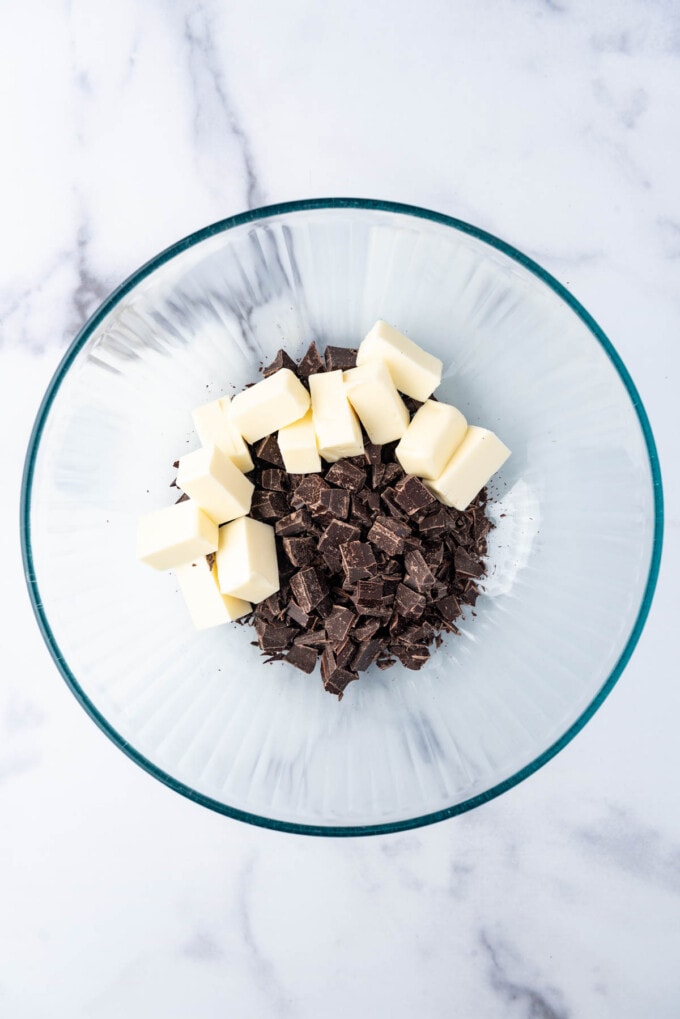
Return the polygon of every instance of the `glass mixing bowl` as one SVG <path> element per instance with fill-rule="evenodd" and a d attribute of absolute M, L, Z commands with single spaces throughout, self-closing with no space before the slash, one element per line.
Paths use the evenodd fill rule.
<path fill-rule="evenodd" d="M 106 300 L 75 339 L 46 393 L 28 450 L 22 505 L 22 539 L 27 580 L 37 619 L 57 666 L 83 707 L 125 753 L 172 788 L 213 809 L 250 822 L 306 834 L 351 835 L 399 830 L 450 817 L 501 793 L 536 770 L 569 741 L 605 699 L 632 653 L 649 609 L 659 565 L 662 525 L 661 485 L 653 438 L 634 384 L 607 338 L 580 304 L 543 269 L 505 243 L 465 223 L 424 210 L 377 201 L 336 199 L 305 201 L 256 210 L 211 226 L 177 243 L 145 265 Z M 458 406 L 470 421 L 496 430 L 514 453 L 493 483 L 493 521 L 484 594 L 421 672 L 373 669 L 350 686 L 342 703 L 324 692 L 320 679 L 262 659 L 249 627 L 231 625 L 195 632 L 173 579 L 135 561 L 135 537 L 138 514 L 172 503 L 173 460 L 197 444 L 189 411 L 198 403 L 245 386 L 281 346 L 299 357 L 312 337 L 322 344 L 356 345 L 377 318 L 386 319 L 445 362 L 439 397 Z"/>

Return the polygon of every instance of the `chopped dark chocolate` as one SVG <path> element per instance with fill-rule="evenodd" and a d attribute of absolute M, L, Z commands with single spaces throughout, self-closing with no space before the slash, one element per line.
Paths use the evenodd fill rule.
<path fill-rule="evenodd" d="M 462 548 L 458 548 L 455 553 L 455 567 L 456 573 L 462 576 L 469 577 L 480 578 L 484 572 L 484 567 L 478 558 L 473 557 L 469 552 Z"/>
<path fill-rule="evenodd" d="M 400 584 L 397 590 L 395 604 L 398 613 L 405 618 L 419 618 L 424 612 L 426 605 L 426 599 L 424 595 L 417 592 L 403 584 Z"/>
<path fill-rule="evenodd" d="M 372 525 L 367 535 L 368 541 L 391 557 L 403 554 L 404 538 L 409 536 L 411 532 L 408 526 L 388 517 L 379 516 Z"/>
<path fill-rule="evenodd" d="M 250 510 L 250 516 L 262 521 L 278 520 L 287 513 L 288 508 L 288 504 L 284 493 L 265 489 L 258 489 L 253 492 Z"/>
<path fill-rule="evenodd" d="M 262 651 L 269 652 L 283 651 L 292 643 L 297 631 L 282 624 L 270 623 L 265 623 L 259 636 L 259 645 Z"/>
<path fill-rule="evenodd" d="M 311 517 L 308 511 L 304 507 L 291 513 L 283 517 L 275 523 L 275 530 L 276 534 L 282 537 L 302 534 L 306 534 L 309 530 L 311 526 Z"/>
<path fill-rule="evenodd" d="M 419 479 L 412 475 L 408 475 L 396 485 L 395 500 L 409 516 L 426 507 L 435 503 L 435 498 Z"/>
<path fill-rule="evenodd" d="M 345 459 L 336 462 L 329 468 L 325 476 L 327 482 L 352 492 L 357 493 L 363 488 L 366 481 L 366 469 L 362 470 Z"/>
<path fill-rule="evenodd" d="M 435 584 L 435 577 L 420 551 L 418 549 L 405 553 L 404 562 L 406 569 L 406 574 L 405 583 L 410 587 L 420 593 L 425 593 Z"/>
<path fill-rule="evenodd" d="M 284 368 L 291 370 L 296 374 L 298 370 L 296 364 L 292 359 L 283 349 L 279 349 L 273 361 L 267 366 L 262 369 L 262 375 L 266 378 Z"/>
<path fill-rule="evenodd" d="M 265 437 L 255 444 L 254 448 L 255 458 L 258 460 L 263 460 L 269 464 L 273 464 L 278 467 L 285 468 L 276 437 L 272 434 Z"/>
<path fill-rule="evenodd" d="M 302 480 L 296 486 L 293 492 L 292 504 L 298 506 L 306 506 L 311 509 L 315 509 L 321 506 L 320 497 L 322 491 L 328 490 L 329 486 L 318 474 L 304 475 Z"/>
<path fill-rule="evenodd" d="M 364 446 L 364 456 L 368 464 L 373 465 L 377 465 L 382 463 L 382 451 L 384 447 L 373 443 L 367 442 Z"/>
<path fill-rule="evenodd" d="M 374 662 L 384 645 L 380 639 L 371 639 L 361 643 L 358 648 L 351 662 L 351 668 L 358 672 L 364 671 Z"/>
<path fill-rule="evenodd" d="M 319 541 L 319 547 L 322 551 L 327 548 L 334 548 L 339 550 L 340 545 L 359 539 L 361 532 L 358 527 L 343 521 L 333 520 L 325 529 Z"/>
<path fill-rule="evenodd" d="M 275 491 L 286 492 L 289 486 L 288 476 L 286 471 L 276 468 L 262 470 L 260 476 L 260 484 L 262 488 Z"/>
<path fill-rule="evenodd" d="M 309 613 L 305 612 L 292 598 L 287 606 L 287 614 L 291 620 L 301 627 L 305 628 L 308 626 L 311 617 Z"/>
<path fill-rule="evenodd" d="M 344 543 L 340 547 L 343 565 L 347 580 L 351 583 L 374 576 L 377 571 L 377 562 L 372 547 L 368 543 L 355 540 Z"/>
<path fill-rule="evenodd" d="M 284 537 L 282 540 L 283 547 L 286 554 L 292 565 L 299 567 L 310 565 L 315 561 L 317 554 L 317 543 L 313 537 Z"/>
<path fill-rule="evenodd" d="M 285 661 L 309 675 L 313 672 L 317 662 L 319 653 L 314 647 L 297 644 L 294 644 L 285 656 Z"/>
<path fill-rule="evenodd" d="M 319 500 L 321 505 L 334 517 L 340 519 L 347 519 L 350 508 L 350 497 L 349 492 L 336 488 L 330 488 L 320 492 Z"/>
<path fill-rule="evenodd" d="M 312 342 L 299 363 L 296 370 L 299 377 L 306 379 L 312 374 L 316 374 L 325 371 L 325 364 L 319 352 L 315 342 Z"/>
<path fill-rule="evenodd" d="M 325 363 L 327 371 L 346 370 L 356 367 L 357 349 L 334 346 L 328 345 L 325 350 Z"/>
<path fill-rule="evenodd" d="M 356 605 L 363 613 L 367 608 L 371 608 L 382 603 L 384 598 L 384 585 L 382 581 L 377 579 L 363 579 L 358 581 L 356 588 Z"/>
<path fill-rule="evenodd" d="M 307 567 L 294 574 L 290 579 L 290 585 L 297 602 L 304 611 L 311 612 L 321 601 L 327 593 L 327 585 L 325 580 L 318 570 L 312 567 Z"/>
<path fill-rule="evenodd" d="M 343 642 L 357 619 L 357 615 L 348 608 L 335 604 L 331 612 L 325 620 L 325 627 L 328 640 L 333 644 L 339 644 Z"/>

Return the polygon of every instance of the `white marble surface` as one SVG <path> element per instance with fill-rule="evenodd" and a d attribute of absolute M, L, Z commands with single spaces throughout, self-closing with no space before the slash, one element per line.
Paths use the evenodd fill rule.
<path fill-rule="evenodd" d="M 0 409 L 3 489 L 1 541 L 4 670 L 0 682 L 0 1015 L 9 1019 L 259 1016 L 338 1017 L 347 1015 L 543 1019 L 594 1017 L 675 1019 L 680 1013 L 680 847 L 677 643 L 678 570 L 678 412 L 680 301 L 680 9 L 663 0 L 442 0 L 235 2 L 24 0 L 0 5 L 0 224 Z M 660 450 L 668 507 L 664 562 L 651 617 L 632 661 L 606 704 L 570 746 L 530 780 L 473 813 L 414 833 L 360 840 L 309 839 L 251 828 L 196 807 L 147 776 L 101 735 L 62 683 L 33 624 L 21 574 L 16 523 L 20 472 L 33 415 L 58 358 L 86 316 L 113 286 L 156 251 L 197 227 L 259 203 L 333 194 L 388 198 L 427 206 L 474 222 L 527 251 L 571 289 L 602 325 L 627 363 L 647 406 Z"/>

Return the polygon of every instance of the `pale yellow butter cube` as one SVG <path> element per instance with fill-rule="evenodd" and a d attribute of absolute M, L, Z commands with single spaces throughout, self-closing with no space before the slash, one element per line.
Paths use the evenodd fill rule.
<path fill-rule="evenodd" d="M 198 629 L 205 629 L 236 620 L 251 611 L 252 606 L 248 601 L 221 593 L 218 584 L 216 564 L 210 566 L 205 557 L 175 568 L 175 575 L 194 626 Z"/>
<path fill-rule="evenodd" d="M 254 465 L 246 443 L 232 422 L 229 415 L 231 400 L 229 396 L 225 396 L 194 408 L 192 412 L 192 416 L 197 433 L 202 445 L 206 446 L 215 445 L 244 473 L 252 470 Z"/>
<path fill-rule="evenodd" d="M 320 472 L 322 467 L 317 445 L 311 409 L 301 419 L 279 430 L 277 438 L 279 449 L 287 472 L 298 474 Z"/>
<path fill-rule="evenodd" d="M 342 370 L 309 375 L 309 382 L 312 401 L 312 415 L 319 453 L 327 462 L 334 462 L 344 457 L 349 457 L 362 454 L 364 450 L 361 428 L 356 414 L 348 400 Z"/>
<path fill-rule="evenodd" d="M 216 551 L 218 544 L 218 526 L 196 503 L 189 499 L 169 507 L 144 514 L 139 518 L 137 537 L 137 558 L 158 570 L 171 569 L 196 559 L 200 556 Z"/>
<path fill-rule="evenodd" d="M 365 337 L 358 349 L 357 365 L 361 366 L 369 361 L 382 360 L 386 365 L 398 390 L 420 401 L 424 401 L 430 396 L 441 380 L 443 364 L 441 360 L 423 350 L 407 337 L 382 320 L 378 320 Z"/>
<path fill-rule="evenodd" d="M 231 402 L 230 419 L 240 433 L 248 442 L 252 443 L 303 417 L 310 405 L 310 395 L 291 369 L 284 368 L 235 396 Z"/>
<path fill-rule="evenodd" d="M 180 458 L 176 484 L 199 505 L 218 525 L 249 513 L 254 486 L 222 451 L 215 446 L 208 446 L 199 449 Z"/>
<path fill-rule="evenodd" d="M 461 511 L 465 509 L 512 453 L 493 432 L 477 426 L 469 426 L 464 438 L 440 475 L 434 481 L 423 481 L 426 485 L 440 501 Z"/>
<path fill-rule="evenodd" d="M 428 399 L 416 412 L 395 451 L 395 455 L 406 472 L 424 479 L 437 479 L 466 434 L 467 422 L 462 413 L 453 406 Z"/>
<path fill-rule="evenodd" d="M 257 603 L 279 590 L 279 579 L 274 527 L 248 517 L 241 517 L 220 528 L 218 549 L 216 558 L 219 583 L 222 593 Z"/>
<path fill-rule="evenodd" d="M 399 439 L 403 436 L 409 424 L 409 411 L 397 391 L 388 369 L 383 361 L 377 360 L 367 362 L 344 373 L 345 386 L 349 401 L 356 412 L 372 443 L 383 444 Z"/>

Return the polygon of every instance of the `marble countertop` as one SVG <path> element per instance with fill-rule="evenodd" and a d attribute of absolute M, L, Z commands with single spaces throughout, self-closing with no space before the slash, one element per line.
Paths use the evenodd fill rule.
<path fill-rule="evenodd" d="M 243 1016 L 516 1019 L 595 1017 L 674 1019 L 680 1014 L 680 750 L 677 737 L 680 694 L 674 659 L 680 559 L 678 527 L 680 264 L 680 11 L 674 4 L 639 0 L 592 4 L 584 0 L 376 0 L 370 2 L 121 0 L 116 4 L 25 0 L 0 8 L 0 183 L 0 408 L 4 489 L 1 539 L 5 665 L 0 691 L 0 1012 L 7 1019 L 132 1019 Z M 383 198 L 430 207 L 485 227 L 539 261 L 582 301 L 613 341 L 641 392 L 658 442 L 668 507 L 664 561 L 652 612 L 633 659 L 602 709 L 570 745 L 532 778 L 470 814 L 415 832 L 367 839 L 313 839 L 251 828 L 198 807 L 150 778 L 102 736 L 61 681 L 34 625 L 22 578 L 16 521 L 22 460 L 39 399 L 61 355 L 85 318 L 115 285 L 158 250 L 204 224 L 264 203 L 331 194 Z"/>

